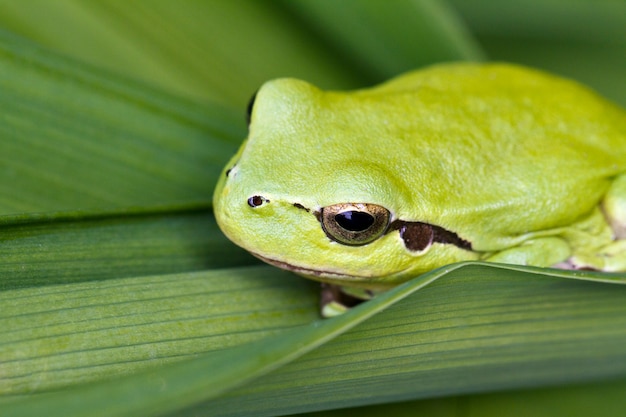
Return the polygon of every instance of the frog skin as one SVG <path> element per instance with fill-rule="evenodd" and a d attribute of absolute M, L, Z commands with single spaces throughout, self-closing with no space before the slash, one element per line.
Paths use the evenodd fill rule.
<path fill-rule="evenodd" d="M 478 260 L 544 267 L 582 268 L 604 271 L 626 271 L 626 112 L 578 83 L 536 70 L 508 64 L 453 63 L 434 66 L 402 75 L 373 88 L 347 92 L 325 91 L 297 79 L 278 79 L 263 84 L 250 108 L 249 136 L 226 167 L 215 189 L 214 208 L 217 222 L 228 238 L 264 261 L 312 279 L 369 293 L 384 290 L 425 272 L 458 261 Z"/>

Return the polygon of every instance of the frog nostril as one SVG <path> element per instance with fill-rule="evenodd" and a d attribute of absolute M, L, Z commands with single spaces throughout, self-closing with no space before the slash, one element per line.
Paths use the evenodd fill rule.
<path fill-rule="evenodd" d="M 247 202 L 250 207 L 255 208 L 271 201 L 262 196 L 258 196 L 253 196 L 248 199 Z"/>

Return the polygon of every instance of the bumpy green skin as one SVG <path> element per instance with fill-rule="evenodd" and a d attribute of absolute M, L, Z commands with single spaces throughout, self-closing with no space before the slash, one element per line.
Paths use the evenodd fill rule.
<path fill-rule="evenodd" d="M 541 266 L 586 267 L 608 271 L 626 270 L 626 211 L 626 112 L 579 84 L 534 70 L 503 64 L 447 64 L 405 74 L 374 88 L 348 92 L 326 92 L 298 79 L 281 79 L 268 82 L 259 90 L 252 112 L 249 136 L 223 173 L 214 195 L 215 214 L 220 227 L 232 241 L 271 263 L 324 282 L 377 290 L 392 286 L 434 268 L 460 260 L 484 260 Z M 340 203 L 373 203 L 389 209 L 393 220 L 422 222 L 442 227 L 471 243 L 471 251 L 448 243 L 434 243 L 421 252 L 409 250 L 396 230 L 364 246 L 346 246 L 328 238 L 315 215 L 322 207 Z M 269 201 L 252 208 L 247 202 L 251 196 L 261 196 Z"/>

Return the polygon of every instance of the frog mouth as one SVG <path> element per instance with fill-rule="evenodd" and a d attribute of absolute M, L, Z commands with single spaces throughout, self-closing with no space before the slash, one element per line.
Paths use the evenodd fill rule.
<path fill-rule="evenodd" d="M 361 280 L 371 278 L 367 276 L 349 275 L 344 274 L 332 271 L 308 268 L 299 266 L 285 262 L 265 257 L 261 255 L 251 252 L 251 254 L 264 262 L 282 269 L 288 270 L 298 274 L 320 279 L 320 280 L 329 279 L 354 280 Z"/>

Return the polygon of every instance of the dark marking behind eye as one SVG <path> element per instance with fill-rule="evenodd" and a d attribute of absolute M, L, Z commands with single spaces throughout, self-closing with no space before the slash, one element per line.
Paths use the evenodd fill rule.
<path fill-rule="evenodd" d="M 226 170 L 225 175 L 227 178 L 232 170 L 232 168 L 231 168 L 227 170 Z"/>
<path fill-rule="evenodd" d="M 472 250 L 471 243 L 461 238 L 455 233 L 438 226 L 420 222 L 409 222 L 400 220 L 396 220 L 390 225 L 389 230 L 399 230 L 400 235 L 404 242 L 406 249 L 417 252 L 422 251 L 433 243 L 452 244 L 462 249 L 468 250 Z"/>
<path fill-rule="evenodd" d="M 410 250 L 410 251 L 419 252 L 424 250 L 432 244 L 434 237 L 433 227 L 424 223 L 410 223 L 402 222 L 402 224 L 398 224 L 397 229 L 399 230 L 400 236 L 403 240 L 406 248 Z"/>

